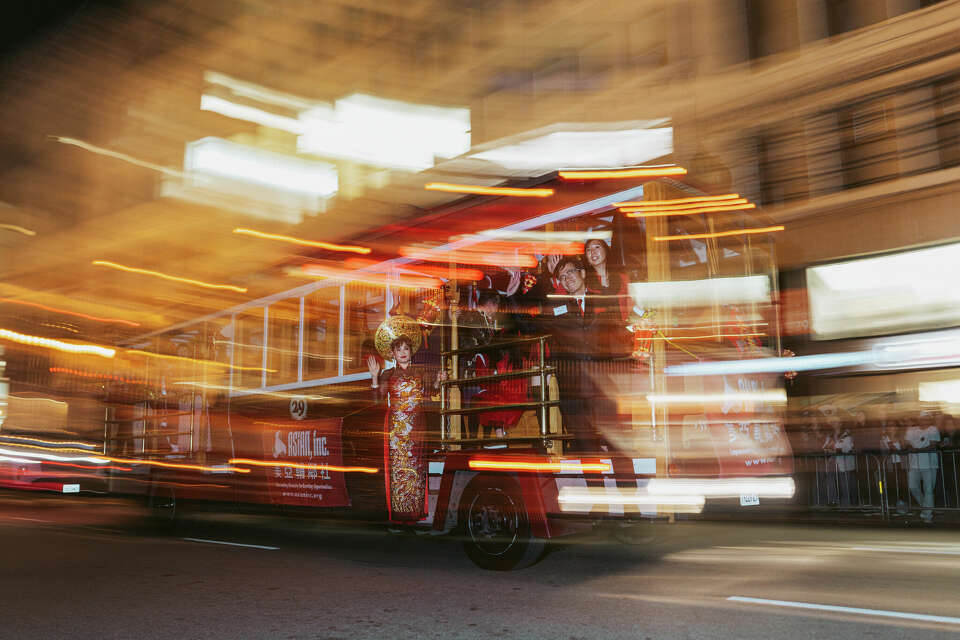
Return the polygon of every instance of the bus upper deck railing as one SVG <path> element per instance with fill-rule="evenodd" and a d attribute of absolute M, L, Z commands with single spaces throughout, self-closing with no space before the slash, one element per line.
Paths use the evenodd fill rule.
<path fill-rule="evenodd" d="M 488 445 L 507 444 L 511 442 L 541 442 L 546 448 L 550 441 L 569 439 L 561 433 L 551 430 L 550 409 L 559 406 L 559 399 L 548 399 L 548 378 L 556 369 L 546 364 L 546 341 L 550 335 L 495 342 L 474 347 L 444 351 L 441 355 L 446 365 L 446 358 L 459 355 L 469 355 L 536 344 L 537 366 L 474 377 L 458 377 L 458 369 L 453 367 L 453 377 L 441 383 L 441 443 L 444 448 L 454 445 Z M 459 417 L 501 411 L 537 409 L 539 416 L 539 437 L 490 437 L 464 438 L 461 431 L 453 435 L 448 428 L 448 420 L 454 416 Z M 466 407 L 450 407 L 447 397 L 448 390 L 468 385 L 499 382 L 528 376 L 538 377 L 539 399 L 523 402 Z"/>

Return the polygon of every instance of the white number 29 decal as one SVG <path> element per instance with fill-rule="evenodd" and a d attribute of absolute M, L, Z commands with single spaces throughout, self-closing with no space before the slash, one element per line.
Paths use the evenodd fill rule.
<path fill-rule="evenodd" d="M 307 414 L 307 402 L 305 398 L 301 397 L 295 397 L 290 400 L 289 410 L 291 417 L 296 420 L 302 420 L 306 418 Z"/>

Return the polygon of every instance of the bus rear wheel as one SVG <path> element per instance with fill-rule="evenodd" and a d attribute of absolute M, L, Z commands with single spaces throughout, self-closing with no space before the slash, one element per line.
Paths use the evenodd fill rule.
<path fill-rule="evenodd" d="M 546 547 L 546 540 L 532 536 L 529 517 L 519 486 L 509 478 L 475 478 L 466 489 L 462 498 L 460 513 L 464 537 L 463 546 L 468 556 L 479 568 L 502 571 L 524 568 L 533 564 L 543 557 Z"/>

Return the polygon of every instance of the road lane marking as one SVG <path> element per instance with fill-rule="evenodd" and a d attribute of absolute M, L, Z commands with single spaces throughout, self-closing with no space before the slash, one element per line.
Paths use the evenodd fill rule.
<path fill-rule="evenodd" d="M 259 545 L 239 543 L 222 541 L 186 537 L 182 540 L 194 542 L 214 544 L 252 548 L 267 550 L 278 550 L 279 547 Z"/>
<path fill-rule="evenodd" d="M 960 618 L 903 612 L 819 604 L 735 596 L 727 597 L 728 601 L 784 607 L 816 610 L 893 618 L 960 625 Z"/>
<path fill-rule="evenodd" d="M 950 555 L 960 555 L 960 549 L 955 548 L 947 549 L 908 547 L 876 547 L 864 546 L 862 547 L 852 547 L 852 550 L 857 551 L 886 552 L 925 554 Z"/>

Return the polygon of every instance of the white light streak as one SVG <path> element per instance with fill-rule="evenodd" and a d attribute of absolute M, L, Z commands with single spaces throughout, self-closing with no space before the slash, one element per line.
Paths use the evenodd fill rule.
<path fill-rule="evenodd" d="M 0 454 L 5 454 L 17 457 L 33 458 L 43 460 L 70 462 L 88 462 L 96 464 L 107 464 L 109 460 L 95 457 L 79 456 L 64 456 L 35 452 L 29 452 L 25 451 L 0 448 Z"/>
<path fill-rule="evenodd" d="M 647 485 L 648 494 L 659 496 L 703 496 L 712 498 L 727 497 L 737 497 L 744 494 L 754 494 L 759 497 L 774 498 L 791 498 L 795 492 L 795 483 L 791 477 L 771 477 L 769 478 L 706 478 L 702 479 L 686 478 L 652 478 Z"/>
<path fill-rule="evenodd" d="M 642 307 L 661 305 L 700 305 L 770 303 L 770 278 L 764 275 L 749 276 L 722 278 L 713 278 L 698 280 L 678 280 L 666 282 L 637 282 L 629 284 L 629 292 L 636 304 Z"/>
<path fill-rule="evenodd" d="M 185 168 L 193 172 L 227 179 L 256 184 L 277 189 L 321 198 L 330 196 L 337 192 L 338 184 L 337 172 L 334 166 L 325 162 L 313 161 L 243 145 L 219 138 L 207 137 L 188 144 L 185 159 Z"/>
<path fill-rule="evenodd" d="M 722 404 L 751 402 L 777 404 L 785 404 L 787 399 L 784 389 L 777 389 L 768 391 L 721 393 L 711 394 L 682 393 L 678 394 L 652 394 L 645 396 L 649 402 L 657 404 Z"/>
<path fill-rule="evenodd" d="M 665 374 L 672 376 L 703 375 L 727 375 L 753 373 L 782 373 L 790 371 L 806 371 L 857 366 L 873 362 L 872 354 L 868 351 L 811 355 L 783 358 L 779 357 L 680 364 L 665 367 Z"/>
<path fill-rule="evenodd" d="M 641 489 L 628 489 L 609 487 L 586 487 L 562 486 L 557 500 L 562 511 L 582 511 L 593 506 L 620 507 L 625 511 L 646 511 L 657 510 L 678 513 L 698 513 L 702 511 L 705 501 L 704 496 L 688 495 L 652 495 Z"/>
<path fill-rule="evenodd" d="M 295 118 L 272 113 L 247 105 L 236 103 L 216 96 L 204 94 L 201 98 L 200 110 L 214 112 L 233 118 L 263 125 L 272 128 L 285 131 L 299 135 L 305 132 L 305 128 L 301 122 Z"/>
<path fill-rule="evenodd" d="M 568 168 L 617 167 L 636 165 L 671 154 L 673 150 L 673 129 L 669 127 L 605 130 L 556 131 L 511 144 L 506 144 L 471 154 L 468 158 L 488 161 L 509 169 L 533 173 L 554 170 L 560 167 Z M 551 127 L 573 126 L 584 127 L 589 125 L 561 125 Z"/>
<path fill-rule="evenodd" d="M 334 107 L 317 106 L 299 114 L 305 132 L 298 138 L 298 150 L 316 155 L 354 160 L 371 165 L 415 171 L 420 171 L 434 166 L 437 157 L 453 158 L 470 150 L 470 110 L 463 108 L 449 108 L 398 101 L 357 93 L 336 101 Z"/>

